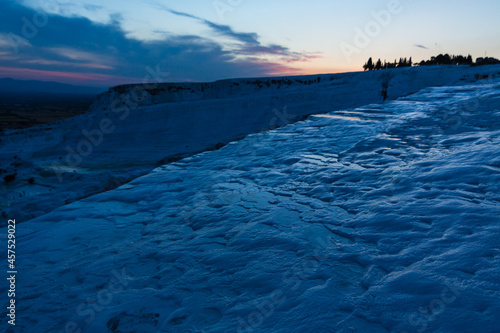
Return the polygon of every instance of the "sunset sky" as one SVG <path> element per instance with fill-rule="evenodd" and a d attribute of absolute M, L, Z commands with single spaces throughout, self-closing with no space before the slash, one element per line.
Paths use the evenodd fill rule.
<path fill-rule="evenodd" d="M 442 53 L 471 55 L 475 58 L 485 56 L 500 57 L 500 2 L 496 0 L 418 0 L 301 1 L 291 0 L 195 0 L 177 1 L 161 0 L 0 0 L 0 77 L 45 80 L 92 86 L 107 86 L 125 83 L 137 83 L 153 77 L 162 81 L 209 81 L 226 78 L 327 73 L 358 71 L 370 56 L 389 60 L 411 56 L 415 62 Z"/>

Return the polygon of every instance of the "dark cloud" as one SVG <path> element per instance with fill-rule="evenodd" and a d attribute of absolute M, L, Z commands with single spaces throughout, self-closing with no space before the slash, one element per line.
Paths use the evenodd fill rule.
<path fill-rule="evenodd" d="M 413 45 L 419 48 L 426 49 L 428 49 L 428 47 L 418 44 Z"/>
<path fill-rule="evenodd" d="M 237 50 L 227 50 L 212 40 L 198 36 L 184 35 L 172 35 L 165 31 L 163 40 L 152 42 L 145 42 L 129 38 L 120 26 L 121 16 L 112 16 L 109 24 L 97 24 L 83 17 L 66 17 L 55 15 L 44 16 L 30 8 L 24 7 L 11 0 L 2 0 L 0 4 L 0 69 L 10 68 L 10 73 L 15 69 L 25 69 L 30 73 L 58 73 L 63 78 L 67 72 L 69 79 L 78 81 L 79 76 L 84 84 L 105 85 L 129 82 L 141 82 L 145 76 L 150 75 L 151 69 L 161 69 L 162 73 L 169 72 L 168 76 L 161 78 L 166 81 L 179 81 L 183 80 L 208 81 L 222 78 L 259 76 L 290 72 L 292 68 L 284 64 L 251 57 L 258 55 L 276 55 L 299 61 L 308 57 L 278 45 L 262 46 L 258 40 L 258 35 L 253 33 L 238 33 L 228 26 L 220 25 L 183 13 L 175 13 L 199 20 L 219 34 L 230 37 L 244 45 Z M 22 21 L 23 17 L 28 18 L 31 23 L 27 25 Z M 14 47 L 8 44 L 14 40 Z M 240 55 L 249 55 L 245 59 Z M 35 16 L 39 21 L 33 22 Z"/>
<path fill-rule="evenodd" d="M 226 25 L 222 25 L 216 24 L 207 20 L 202 21 L 209 27 L 213 29 L 213 30 L 221 35 L 227 36 L 237 40 L 244 43 L 250 44 L 254 44 L 259 45 L 258 36 L 256 33 L 239 33 L 235 32 L 232 28 Z"/>
<path fill-rule="evenodd" d="M 217 24 L 208 20 L 186 13 L 173 10 L 161 5 L 157 5 L 155 6 L 170 13 L 179 16 L 190 18 L 198 21 L 204 24 L 209 27 L 217 33 L 221 35 L 229 37 L 243 43 L 254 44 L 259 45 L 260 43 L 258 40 L 259 36 L 255 33 L 243 33 L 235 32 L 230 26 Z"/>
<path fill-rule="evenodd" d="M 94 5 L 87 4 L 83 6 L 84 8 L 85 9 L 89 11 L 98 11 L 103 9 L 103 6 L 95 5 Z"/>
<path fill-rule="evenodd" d="M 189 18 L 199 21 L 213 30 L 217 34 L 228 37 L 243 44 L 242 46 L 236 49 L 239 54 L 259 56 L 264 55 L 276 55 L 281 56 L 283 60 L 287 62 L 306 61 L 318 57 L 317 55 L 313 55 L 303 52 L 293 52 L 286 47 L 279 45 L 273 45 L 265 46 L 260 43 L 258 34 L 254 33 L 247 33 L 235 32 L 230 26 L 217 24 L 208 20 L 186 13 L 173 10 L 161 5 L 157 5 L 157 7 L 172 14 Z"/>
<path fill-rule="evenodd" d="M 251 45 L 246 45 L 240 48 L 238 51 L 240 54 L 249 55 L 271 55 L 280 56 L 282 61 L 289 62 L 301 62 L 308 61 L 312 59 L 319 58 L 320 56 L 316 54 L 296 52 L 293 52 L 288 48 L 278 45 L 271 45 L 267 46 L 257 45 L 253 45 L 249 44 Z"/>

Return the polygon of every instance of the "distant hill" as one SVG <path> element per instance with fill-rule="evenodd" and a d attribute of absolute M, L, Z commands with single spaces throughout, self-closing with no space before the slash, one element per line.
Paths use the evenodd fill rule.
<path fill-rule="evenodd" d="M 37 93 L 60 94 L 98 94 L 106 91 L 106 88 L 100 88 L 83 86 L 79 86 L 48 81 L 26 80 L 17 80 L 10 78 L 2 78 L 0 81 L 0 94 L 5 93 L 17 93 L 21 94 L 26 93 Z"/>

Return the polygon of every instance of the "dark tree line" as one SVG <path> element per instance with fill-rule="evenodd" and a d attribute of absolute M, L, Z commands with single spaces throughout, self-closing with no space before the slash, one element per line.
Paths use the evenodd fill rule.
<path fill-rule="evenodd" d="M 363 66 L 364 70 L 366 71 L 386 69 L 390 68 L 394 68 L 411 67 L 413 63 L 412 62 L 412 58 L 410 57 L 409 59 L 405 58 L 400 58 L 398 62 L 396 59 L 393 63 L 389 62 L 388 63 L 385 59 L 383 63 L 382 62 L 379 58 L 375 64 L 370 56 L 368 61 Z"/>
<path fill-rule="evenodd" d="M 419 63 L 420 66 L 441 65 L 473 65 L 474 63 L 471 55 L 470 54 L 466 57 L 465 57 L 461 55 L 456 56 L 454 55 L 450 56 L 449 54 L 440 54 L 440 55 L 433 57 L 431 57 L 431 59 L 426 61 L 424 60 Z"/>
<path fill-rule="evenodd" d="M 429 60 L 424 60 L 419 63 L 413 64 L 412 62 L 412 58 L 402 58 L 398 61 L 390 62 L 385 61 L 383 62 L 379 59 L 375 63 L 371 57 L 362 67 L 366 71 L 386 69 L 391 68 L 412 67 L 413 65 L 418 66 L 447 65 L 465 65 L 476 66 L 485 65 L 500 64 L 500 60 L 493 58 L 485 57 L 487 58 L 479 58 L 474 62 L 471 55 L 466 56 L 458 55 L 458 56 L 446 54 L 439 54 L 438 56 L 434 56 Z"/>

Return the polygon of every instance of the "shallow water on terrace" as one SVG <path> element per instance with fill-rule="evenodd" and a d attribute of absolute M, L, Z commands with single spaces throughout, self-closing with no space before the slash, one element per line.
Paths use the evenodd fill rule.
<path fill-rule="evenodd" d="M 364 121 L 369 122 L 373 121 L 373 120 L 358 118 L 360 117 L 355 117 L 336 115 L 326 115 L 321 114 L 317 115 L 311 115 L 314 117 L 320 117 L 327 118 L 340 119 L 354 121 Z"/>

